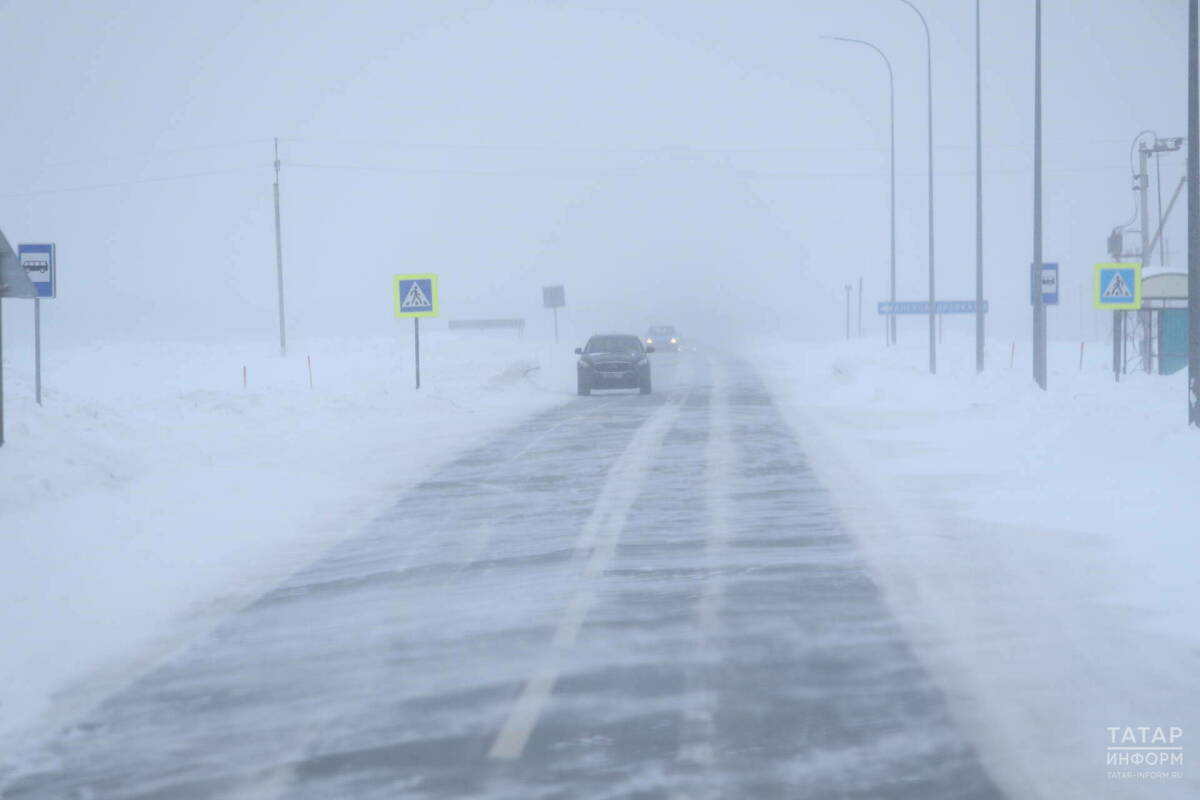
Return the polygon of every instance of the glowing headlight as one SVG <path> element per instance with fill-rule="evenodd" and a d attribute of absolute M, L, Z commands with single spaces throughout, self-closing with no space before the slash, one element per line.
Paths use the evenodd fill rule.
<path fill-rule="evenodd" d="M 649 337 L 645 340 L 647 344 L 653 344 L 653 339 Z"/>
<path fill-rule="evenodd" d="M 673 338 L 669 340 L 671 344 L 677 344 L 677 339 Z"/>

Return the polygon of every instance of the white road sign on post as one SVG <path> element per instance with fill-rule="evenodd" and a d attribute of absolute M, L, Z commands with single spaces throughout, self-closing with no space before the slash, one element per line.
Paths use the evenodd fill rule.
<path fill-rule="evenodd" d="M 55 248 L 54 244 L 19 244 L 18 249 L 20 262 L 37 291 L 37 298 L 56 298 L 56 275 Z"/>
<path fill-rule="evenodd" d="M 18 244 L 19 259 L 31 282 L 37 291 L 37 295 L 34 300 L 35 388 L 35 398 L 38 405 L 42 403 L 41 369 L 40 302 L 42 298 L 56 298 L 56 264 L 54 243 L 48 244 Z"/>
<path fill-rule="evenodd" d="M 1054 262 L 1043 262 L 1041 266 L 1040 275 L 1041 288 L 1044 305 L 1059 305 L 1059 264 Z M 1030 270 L 1031 279 L 1030 300 L 1031 304 L 1035 303 L 1035 287 L 1038 280 L 1038 271 L 1032 264 Z"/>
<path fill-rule="evenodd" d="M 420 389 L 420 333 L 419 322 L 421 317 L 437 317 L 439 310 L 438 282 L 436 274 L 407 274 L 393 276 L 394 313 L 396 318 L 412 318 L 414 323 L 415 388 Z"/>

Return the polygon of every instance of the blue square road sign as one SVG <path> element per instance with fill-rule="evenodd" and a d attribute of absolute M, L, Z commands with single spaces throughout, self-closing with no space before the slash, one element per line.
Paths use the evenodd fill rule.
<path fill-rule="evenodd" d="M 421 317 L 433 317 L 438 315 L 438 295 L 437 276 L 433 274 L 394 275 L 394 304 L 396 318 Z"/>
<path fill-rule="evenodd" d="M 54 244 L 19 244 L 18 249 L 19 260 L 37 291 L 39 298 L 56 298 L 56 275 L 55 248 Z"/>

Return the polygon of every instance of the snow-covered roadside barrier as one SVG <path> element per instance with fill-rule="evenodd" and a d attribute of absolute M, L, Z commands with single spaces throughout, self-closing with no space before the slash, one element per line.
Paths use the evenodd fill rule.
<path fill-rule="evenodd" d="M 976 376 L 972 343 L 948 343 L 939 354 L 940 375 L 927 375 L 927 350 L 919 342 L 890 351 L 873 342 L 769 344 L 751 353 L 806 447 L 822 480 L 832 489 L 897 611 L 913 633 L 920 652 L 940 676 L 955 710 L 997 780 L 1014 798 L 1194 797 L 1200 786 L 1195 768 L 1166 766 L 1157 772 L 1182 771 L 1182 777 L 1147 777 L 1152 768 L 1109 764 L 1111 727 L 1150 726 L 1200 732 L 1200 541 L 1200 492 L 1200 433 L 1187 429 L 1184 378 L 1130 374 L 1117 386 L 1106 366 L 1107 349 L 1095 343 L 1080 371 L 1077 344 L 1056 346 L 1051 356 L 1050 392 L 1034 388 L 1026 358 L 1009 369 L 1009 346 L 996 346 L 985 374 Z"/>
<path fill-rule="evenodd" d="M 165 344 L 96 346 L 46 354 L 45 406 L 37 408 L 21 356 L 5 364 L 8 440 L 0 455 L 0 754 L 46 728 L 60 725 L 342 538 L 351 534 L 409 487 L 465 448 L 523 417 L 573 397 L 570 349 L 533 341 L 433 332 L 422 337 L 422 390 L 413 391 L 411 339 L 293 341 L 289 358 L 281 359 L 268 343 L 242 346 Z"/>

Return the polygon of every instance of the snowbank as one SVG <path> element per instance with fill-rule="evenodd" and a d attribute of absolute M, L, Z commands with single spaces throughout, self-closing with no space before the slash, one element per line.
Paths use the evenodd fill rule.
<path fill-rule="evenodd" d="M 0 750 L 70 718 L 217 620 L 357 529 L 413 483 L 485 435 L 573 395 L 570 349 L 507 337 L 433 331 L 422 336 L 422 390 L 414 392 L 411 336 L 375 340 L 294 342 L 286 360 L 268 343 L 239 346 L 163 344 L 94 346 L 45 354 L 45 405 L 34 405 L 29 354 L 10 352 L 6 360 L 7 444 L 0 451 L 0 721 Z"/>
<path fill-rule="evenodd" d="M 765 345 L 753 355 L 815 461 L 813 465 L 837 496 L 886 591 L 950 693 L 953 706 L 996 776 L 1015 798 L 1194 797 L 1200 787 L 1194 766 L 1181 777 L 1146 777 L 1135 767 L 1109 766 L 1110 726 L 1175 726 L 1200 735 L 1200 496 L 1200 433 L 1186 427 L 1185 377 L 1130 374 L 1114 384 L 1107 345 L 1089 342 L 1081 369 L 1078 345 L 1053 344 L 1048 393 L 1038 390 L 1031 381 L 1028 344 L 1017 343 L 1015 366 L 1009 344 L 990 350 L 986 372 L 975 375 L 973 342 L 945 343 L 939 354 L 939 376 L 929 376 L 927 346 L 919 342 L 891 349 L 862 340 L 850 343 Z"/>

